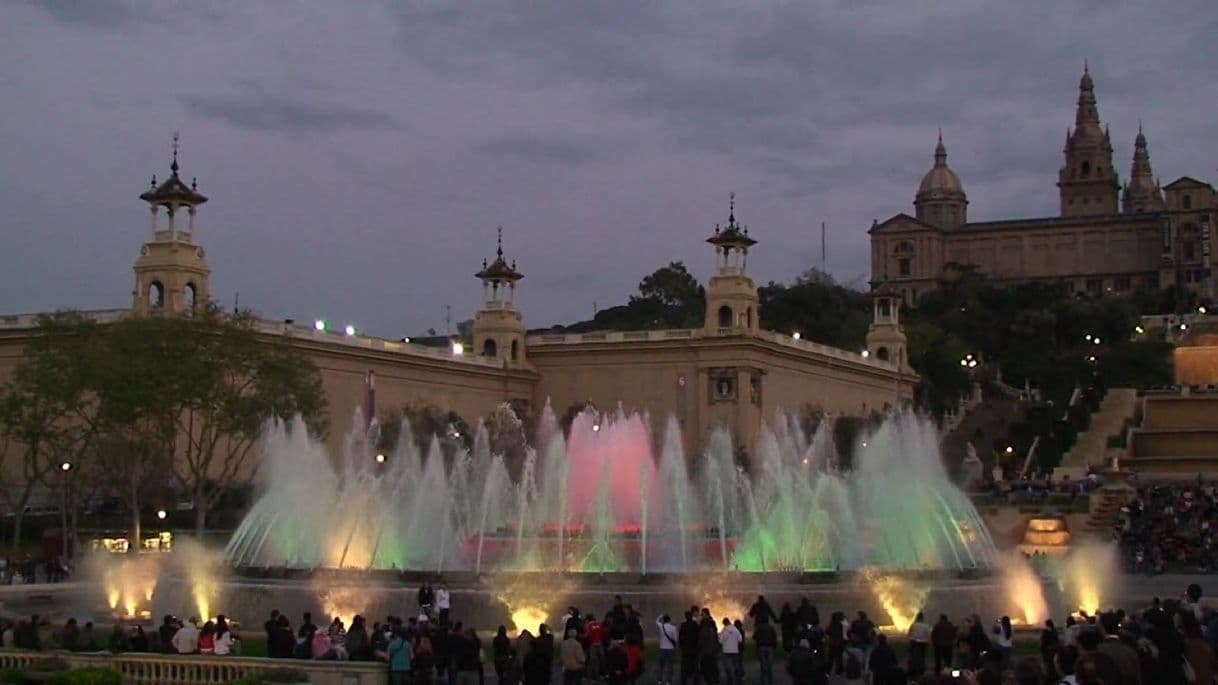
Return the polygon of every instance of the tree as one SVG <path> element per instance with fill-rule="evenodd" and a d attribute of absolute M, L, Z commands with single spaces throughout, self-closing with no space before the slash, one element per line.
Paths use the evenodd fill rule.
<path fill-rule="evenodd" d="M 0 462 L 0 474 L 19 473 L 21 482 L 15 487 L 3 487 L 4 493 L 17 493 L 9 502 L 14 515 L 13 550 L 19 546 L 23 515 L 37 485 L 65 487 L 66 472 L 60 472 L 60 464 L 68 463 L 70 468 L 78 468 L 97 433 L 96 405 L 88 393 L 88 378 L 94 357 L 95 327 L 91 321 L 72 311 L 39 317 L 37 333 L 24 348 L 24 354 L 9 380 L 0 389 L 0 459 L 16 458 L 16 468 Z M 67 536 L 66 519 L 60 534 Z M 63 473 L 55 482 L 50 476 Z"/>
<path fill-rule="evenodd" d="M 248 311 L 226 316 L 212 306 L 195 318 L 172 319 L 162 333 L 186 338 L 191 346 L 190 357 L 181 361 L 180 375 L 191 380 L 176 397 L 177 439 L 173 469 L 177 481 L 189 493 L 194 506 L 196 535 L 202 536 L 208 514 L 226 491 L 250 475 L 249 458 L 269 419 L 287 420 L 299 415 L 313 434 L 322 437 L 327 429 L 326 401 L 319 371 L 312 362 L 280 339 L 259 337 L 255 319 Z M 144 321 L 134 321 L 134 327 L 148 327 Z"/>
<path fill-rule="evenodd" d="M 689 327 L 698 325 L 704 316 L 705 308 L 705 297 L 703 289 L 682 262 L 676 260 L 644 277 L 638 285 L 639 294 L 630 298 L 629 307 L 639 313 L 652 315 L 644 319 L 642 328 L 671 327 Z"/>

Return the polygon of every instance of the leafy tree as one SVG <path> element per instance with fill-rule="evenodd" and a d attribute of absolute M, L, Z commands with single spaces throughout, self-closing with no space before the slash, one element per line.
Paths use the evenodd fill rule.
<path fill-rule="evenodd" d="M 239 484 L 248 474 L 249 457 L 269 419 L 287 420 L 299 414 L 313 434 L 321 436 L 327 431 L 326 400 L 319 372 L 315 365 L 297 350 L 277 338 L 264 339 L 257 334 L 255 318 L 248 312 L 225 315 L 213 307 L 194 318 L 173 319 L 166 333 L 186 337 L 192 345 L 191 356 L 181 364 L 179 373 L 191 380 L 177 399 L 181 411 L 176 412 L 178 442 L 173 467 L 176 479 L 191 496 L 194 505 L 196 534 L 202 535 L 207 515 L 227 490 Z M 133 325 L 146 326 L 146 322 L 138 321 Z"/>
<path fill-rule="evenodd" d="M 8 503 L 14 515 L 14 528 L 11 549 L 19 546 L 23 515 L 37 485 L 65 487 L 66 474 L 58 476 L 60 464 L 66 463 L 77 469 L 97 434 L 96 405 L 88 393 L 88 380 L 94 358 L 94 323 L 76 313 L 64 312 L 41 317 L 38 322 L 38 333 L 26 344 L 22 359 L 7 382 L 0 387 L 0 460 L 13 460 L 16 464 L 0 463 L 0 475 L 19 474 L 19 481 L 12 487 L 4 487 Z M 65 520 L 60 534 L 68 535 Z"/>
<path fill-rule="evenodd" d="M 705 307 L 705 297 L 704 290 L 681 261 L 675 261 L 644 277 L 638 286 L 639 294 L 631 297 L 628 306 L 643 314 L 648 314 L 663 327 L 690 327 L 699 325 L 704 317 Z"/>

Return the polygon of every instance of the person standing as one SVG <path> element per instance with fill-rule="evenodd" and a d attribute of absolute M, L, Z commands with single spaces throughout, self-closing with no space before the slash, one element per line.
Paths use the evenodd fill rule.
<path fill-rule="evenodd" d="M 918 612 L 914 621 L 910 626 L 907 632 L 909 643 L 909 652 L 907 664 L 908 674 L 911 679 L 921 678 L 925 671 L 928 650 L 932 635 L 932 627 L 926 622 L 923 612 Z"/>
<path fill-rule="evenodd" d="M 952 665 L 952 656 L 958 633 L 956 626 L 950 622 L 946 614 L 941 614 L 937 622 L 932 629 L 931 640 L 934 650 L 934 672 L 938 673 Z"/>
<path fill-rule="evenodd" d="M 441 625 L 447 625 L 449 620 L 451 603 L 451 598 L 450 593 L 445 584 L 441 584 L 439 588 L 435 591 L 435 606 L 438 613 L 438 620 Z"/>
<path fill-rule="evenodd" d="M 198 652 L 199 631 L 195 623 L 194 617 L 186 623 L 174 633 L 171 639 L 171 643 L 174 650 L 179 654 L 193 654 Z"/>
<path fill-rule="evenodd" d="M 781 637 L 783 650 L 789 655 L 796 646 L 797 618 L 796 614 L 789 603 L 784 603 L 779 616 L 779 621 L 781 628 Z"/>
<path fill-rule="evenodd" d="M 425 582 L 420 587 L 417 594 L 417 598 L 420 614 L 427 616 L 430 620 L 434 601 L 434 592 L 429 582 Z"/>
<path fill-rule="evenodd" d="M 567 630 L 566 635 L 560 647 L 560 655 L 563 671 L 563 679 L 564 685 L 579 685 L 583 676 L 586 664 L 586 658 L 582 644 L 578 641 L 578 633 L 574 630 Z"/>
<path fill-rule="evenodd" d="M 659 633 L 659 659 L 657 669 L 657 682 L 661 685 L 671 685 L 674 666 L 674 657 L 679 639 L 678 630 L 671 622 L 669 614 L 664 614 L 655 620 Z"/>
<path fill-rule="evenodd" d="M 390 685 L 406 685 L 411 668 L 411 659 L 413 655 L 413 645 L 403 628 L 399 627 L 394 629 L 393 636 L 387 648 L 390 676 Z"/>
<path fill-rule="evenodd" d="M 680 685 L 688 685 L 691 681 L 696 683 L 698 679 L 698 663 L 699 627 L 693 611 L 686 611 L 685 618 L 678 631 L 678 647 L 680 654 Z"/>
<path fill-rule="evenodd" d="M 600 680 L 603 674 L 605 659 L 605 644 L 607 637 L 604 623 L 597 619 L 594 613 L 589 613 L 584 628 L 584 634 L 587 642 L 588 656 L 585 671 L 585 675 L 592 680 Z"/>
<path fill-rule="evenodd" d="M 719 661 L 720 647 L 719 636 L 713 619 L 705 607 L 702 611 L 702 619 L 699 627 L 698 644 L 699 674 L 704 685 L 719 685 Z"/>
<path fill-rule="evenodd" d="M 723 621 L 723 627 L 718 636 L 726 685 L 740 685 L 740 675 L 738 669 L 743 638 L 738 629 L 734 626 L 729 618 L 725 617 Z"/>
<path fill-rule="evenodd" d="M 759 685 L 773 685 L 773 660 L 778 641 L 778 636 L 774 624 L 769 621 L 760 621 L 755 624 L 753 636 L 756 649 L 759 671 Z"/>

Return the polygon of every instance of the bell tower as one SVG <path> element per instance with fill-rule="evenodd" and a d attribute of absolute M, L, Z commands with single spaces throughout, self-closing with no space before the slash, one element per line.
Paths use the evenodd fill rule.
<path fill-rule="evenodd" d="M 899 313 L 902 296 L 900 291 L 884 282 L 873 294 L 873 321 L 866 334 L 866 344 L 869 357 L 894 364 L 901 370 L 910 369 L 907 355 L 907 339 L 900 324 Z"/>
<path fill-rule="evenodd" d="M 1064 151 L 1064 164 L 1059 173 L 1060 208 L 1062 217 L 1118 214 L 1120 185 L 1113 163 L 1113 149 L 1108 131 L 1101 127 L 1093 80 L 1086 65 L 1080 81 L 1075 125 L 1073 131 L 1068 130 Z"/>
<path fill-rule="evenodd" d="M 496 259 L 489 264 L 483 259 L 483 267 L 475 276 L 483 282 L 484 300 L 481 309 L 476 313 L 473 326 L 474 353 L 479 356 L 502 360 L 509 367 L 525 366 L 525 329 L 521 313 L 516 307 L 514 301 L 515 284 L 524 277 L 516 269 L 514 260 L 510 265 L 505 259 L 502 244 L 502 227 L 498 227 Z"/>
<path fill-rule="evenodd" d="M 159 185 L 153 175 L 149 189 L 139 196 L 149 205 L 151 218 L 149 238 L 142 246 L 134 265 L 135 287 L 133 294 L 133 310 L 136 315 L 165 313 L 189 315 L 208 302 L 210 269 L 203 248 L 197 244 L 197 209 L 209 199 L 197 191 L 197 182 L 194 178 L 189 186 L 179 176 L 178 137 L 175 133 L 173 140 L 173 157 L 168 178 Z"/>
<path fill-rule="evenodd" d="M 716 257 L 716 269 L 706 288 L 705 328 L 708 332 L 756 334 L 759 329 L 759 299 L 755 283 L 747 274 L 747 259 L 749 248 L 758 242 L 749 236 L 747 226 L 738 223 L 734 214 L 734 192 L 730 196 L 728 224 L 722 228 L 717 224 L 713 235 L 705 241 L 714 246 Z"/>

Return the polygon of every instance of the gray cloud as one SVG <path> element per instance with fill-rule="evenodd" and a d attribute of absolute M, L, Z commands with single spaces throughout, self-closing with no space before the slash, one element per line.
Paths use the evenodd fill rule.
<path fill-rule="evenodd" d="M 41 8 L 60 22 L 94 28 L 112 29 L 136 20 L 139 14 L 130 2 L 123 0 L 23 0 L 27 4 Z"/>
<path fill-rule="evenodd" d="M 341 106 L 331 106 L 288 99 L 263 96 L 247 97 L 216 97 L 188 96 L 182 99 L 188 108 L 206 117 L 222 120 L 236 127 L 263 132 L 329 132 L 349 128 L 366 129 L 386 128 L 395 126 L 394 120 L 384 113 Z"/>
<path fill-rule="evenodd" d="M 829 265 L 842 280 L 868 271 L 868 225 L 910 207 L 917 182 L 930 165 L 936 128 L 943 127 L 950 160 L 970 195 L 969 216 L 981 220 L 1056 213 L 1056 174 L 1084 57 L 1090 59 L 1104 121 L 1111 125 L 1119 170 L 1126 174 L 1137 120 L 1145 121 L 1155 170 L 1167 182 L 1183 174 L 1212 180 L 1213 161 L 1196 142 L 1218 135 L 1204 88 L 1218 54 L 1212 0 L 1185 0 L 1155 5 L 1088 0 L 950 3 L 817 2 L 503 3 L 489 1 L 340 3 L 299 0 L 288 10 L 264 3 L 142 5 L 114 0 L 75 2 L 0 3 L 0 80 L 12 94 L 0 123 L 0 233 L 8 260 L 0 271 L 0 311 L 123 304 L 129 296 L 131 263 L 144 232 L 136 195 L 152 172 L 164 173 L 169 132 L 183 132 L 185 173 L 199 176 L 211 200 L 200 215 L 217 295 L 230 302 L 233 292 L 268 315 L 349 319 L 369 330 L 398 335 L 443 325 L 444 304 L 462 319 L 478 306 L 479 291 L 469 274 L 494 247 L 494 226 L 505 225 L 506 248 L 527 275 L 519 295 L 530 327 L 572 320 L 624 300 L 644 273 L 675 259 L 704 279 L 712 263 L 702 239 L 726 214 L 726 192 L 739 191 L 739 214 L 761 241 L 749 262 L 759 282 L 789 279 L 819 261 L 819 223 L 829 224 Z M 55 280 L 45 280 L 41 264 L 62 266 Z M 70 198 L 47 190 L 72 186 Z"/>
<path fill-rule="evenodd" d="M 551 164 L 576 166 L 604 159 L 608 152 L 601 146 L 585 141 L 529 136 L 508 136 L 474 146 L 477 153 L 500 159 L 522 161 L 530 163 L 547 165 Z"/>

